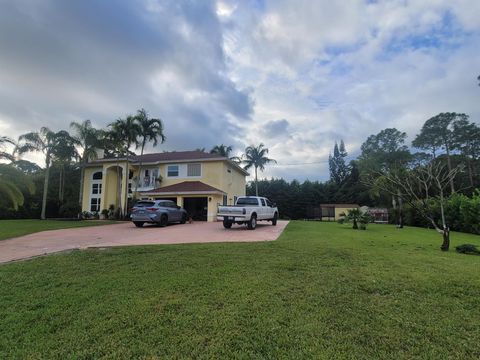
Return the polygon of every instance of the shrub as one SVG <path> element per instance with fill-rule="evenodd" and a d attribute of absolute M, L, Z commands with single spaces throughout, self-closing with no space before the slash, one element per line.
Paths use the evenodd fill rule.
<path fill-rule="evenodd" d="M 475 245 L 471 244 L 463 244 L 456 247 L 456 251 L 459 253 L 475 255 L 480 255 L 480 250 L 477 249 Z"/>

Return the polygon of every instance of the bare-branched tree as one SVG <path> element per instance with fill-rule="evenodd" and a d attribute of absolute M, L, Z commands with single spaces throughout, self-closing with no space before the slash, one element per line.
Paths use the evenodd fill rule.
<path fill-rule="evenodd" d="M 462 169 L 460 166 L 449 170 L 447 166 L 441 162 L 431 162 L 430 164 L 410 170 L 393 170 L 381 174 L 381 176 L 375 178 L 370 184 L 400 199 L 411 206 L 418 214 L 431 223 L 435 230 L 441 234 L 444 239 L 440 250 L 448 251 L 450 244 L 450 230 L 445 218 L 446 192 L 451 182 Z M 440 208 L 440 219 L 435 215 L 437 203 Z"/>

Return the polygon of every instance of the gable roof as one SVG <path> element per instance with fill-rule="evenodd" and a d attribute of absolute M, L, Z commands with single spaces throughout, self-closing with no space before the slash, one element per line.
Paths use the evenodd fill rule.
<path fill-rule="evenodd" d="M 221 190 L 204 183 L 200 181 L 185 181 L 183 182 L 158 188 L 152 190 L 140 192 L 143 194 L 159 195 L 188 194 L 210 194 L 215 193 L 226 194 Z"/>
<path fill-rule="evenodd" d="M 137 166 L 141 161 L 143 165 L 165 163 L 189 162 L 214 161 L 227 161 L 230 165 L 241 173 L 247 176 L 250 174 L 238 164 L 228 158 L 218 154 L 214 154 L 196 150 L 194 151 L 175 151 L 158 153 L 154 153 L 132 156 L 127 159 Z M 118 161 L 126 161 L 126 158 L 100 158 L 102 159 L 93 160 L 86 164 L 87 167 L 94 166 L 105 162 Z"/>
<path fill-rule="evenodd" d="M 205 160 L 205 159 L 218 160 L 228 159 L 218 154 L 213 154 L 205 152 L 199 151 L 174 151 L 172 152 L 167 152 L 157 153 L 145 154 L 141 156 L 136 156 L 131 159 L 135 162 L 157 162 L 180 161 Z"/>

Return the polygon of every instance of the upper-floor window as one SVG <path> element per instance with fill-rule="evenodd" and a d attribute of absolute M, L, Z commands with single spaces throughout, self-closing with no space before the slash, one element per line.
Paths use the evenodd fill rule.
<path fill-rule="evenodd" d="M 104 174 L 100 171 L 93 173 L 92 178 L 94 180 L 102 180 L 103 175 Z"/>
<path fill-rule="evenodd" d="M 168 165 L 167 170 L 167 176 L 170 177 L 178 177 L 179 175 L 179 166 L 177 165 Z"/>
<path fill-rule="evenodd" d="M 201 176 L 201 164 L 199 163 L 194 163 L 190 164 L 187 164 L 187 176 L 192 177 L 197 177 Z"/>

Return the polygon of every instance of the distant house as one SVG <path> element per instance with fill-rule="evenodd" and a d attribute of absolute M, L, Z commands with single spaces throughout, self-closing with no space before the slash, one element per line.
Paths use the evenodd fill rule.
<path fill-rule="evenodd" d="M 226 205 L 233 204 L 238 196 L 245 196 L 247 172 L 238 165 L 227 158 L 217 154 L 212 154 L 199 151 L 180 151 L 148 154 L 128 158 L 128 181 L 125 175 L 127 167 L 127 159 L 104 158 L 98 159 L 87 164 L 84 173 L 82 211 L 99 212 L 112 206 L 124 208 L 126 198 L 147 199 L 170 199 L 186 209 L 195 220 L 212 221 L 216 220 L 217 205 L 222 204 Z"/>
<path fill-rule="evenodd" d="M 334 221 L 338 220 L 341 216 L 341 214 L 343 214 L 352 209 L 358 209 L 360 205 L 356 204 L 320 204 L 320 208 L 321 220 L 324 221 Z"/>

